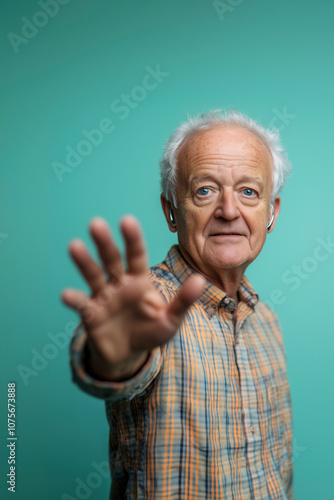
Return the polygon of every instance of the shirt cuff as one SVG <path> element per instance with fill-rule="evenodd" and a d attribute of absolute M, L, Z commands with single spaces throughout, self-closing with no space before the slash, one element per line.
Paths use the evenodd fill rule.
<path fill-rule="evenodd" d="M 70 362 L 72 374 L 72 380 L 85 392 L 97 398 L 114 402 L 123 400 L 128 401 L 143 393 L 161 370 L 162 360 L 161 348 L 158 347 L 152 350 L 145 364 L 138 373 L 128 380 L 118 382 L 114 382 L 97 380 L 87 373 L 84 363 L 84 351 L 87 338 L 87 334 L 84 329 L 84 325 L 80 322 L 75 332 L 70 345 Z"/>

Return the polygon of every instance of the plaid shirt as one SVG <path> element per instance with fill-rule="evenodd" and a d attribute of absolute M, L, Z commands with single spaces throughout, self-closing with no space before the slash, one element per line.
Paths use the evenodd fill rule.
<path fill-rule="evenodd" d="M 274 500 L 292 499 L 292 420 L 290 394 L 286 373 L 286 360 L 281 331 L 277 317 L 269 307 L 260 301 L 247 279 L 243 277 L 238 292 L 239 300 L 238 305 L 222 291 L 208 281 L 201 296 L 189 309 L 180 329 L 169 343 L 153 351 L 142 370 L 134 377 L 124 382 L 103 382 L 95 380 L 84 371 L 83 354 L 86 336 L 80 324 L 71 343 L 71 362 L 74 381 L 88 393 L 105 400 L 110 429 L 110 462 L 112 479 L 110 499 L 185 500 Z M 168 301 L 172 300 L 181 285 L 193 271 L 181 256 L 178 246 L 173 246 L 163 263 L 150 269 L 151 279 Z"/>

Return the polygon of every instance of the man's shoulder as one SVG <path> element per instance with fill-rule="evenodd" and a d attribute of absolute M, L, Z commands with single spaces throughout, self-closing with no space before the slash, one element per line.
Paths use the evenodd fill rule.
<path fill-rule="evenodd" d="M 282 336 L 282 330 L 279 319 L 275 311 L 267 304 L 259 299 L 254 309 L 255 314 L 254 318 L 257 323 L 276 332 L 280 336 Z"/>
<path fill-rule="evenodd" d="M 274 310 L 265 302 L 261 300 L 259 300 L 256 305 L 256 309 L 264 315 L 270 317 L 276 318 L 278 321 L 278 317 Z"/>
<path fill-rule="evenodd" d="M 266 318 L 279 322 L 278 316 L 277 315 L 275 311 L 265 302 L 261 300 L 258 300 L 255 307 L 255 311 L 259 314 Z"/>

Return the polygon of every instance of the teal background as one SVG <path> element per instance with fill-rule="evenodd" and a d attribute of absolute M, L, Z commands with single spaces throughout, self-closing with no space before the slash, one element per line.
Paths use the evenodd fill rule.
<path fill-rule="evenodd" d="M 332 248 L 321 254 L 324 260 L 313 260 L 318 238 L 334 240 L 332 197 L 334 176 L 333 97 L 334 80 L 333 59 L 333 2 L 328 1 L 226 0 L 230 10 L 220 17 L 211 1 L 140 1 L 72 0 L 59 6 L 59 12 L 15 51 L 8 37 L 9 32 L 22 36 L 23 16 L 30 20 L 41 8 L 37 1 L 2 2 L 0 19 L 2 72 L 1 109 L 2 131 L 0 193 L 1 328 L 1 498 L 10 498 L 4 478 L 8 471 L 6 443 L 7 434 L 6 395 L 8 381 L 17 382 L 17 499 L 47 500 L 82 498 L 75 493 L 78 478 L 85 482 L 94 469 L 91 463 L 107 461 L 108 429 L 103 403 L 80 392 L 71 382 L 67 347 L 47 351 L 51 357 L 41 369 L 24 381 L 18 370 L 19 364 L 32 369 L 33 349 L 40 353 L 51 341 L 48 334 L 62 332 L 69 323 L 78 321 L 77 316 L 60 303 L 60 291 L 67 286 L 88 290 L 68 257 L 67 246 L 72 237 L 82 238 L 94 252 L 86 227 L 93 215 L 106 217 L 121 245 L 117 224 L 122 214 L 133 213 L 142 223 L 152 265 L 162 260 L 175 239 L 168 230 L 160 207 L 158 163 L 163 145 L 175 127 L 189 115 L 223 106 L 236 107 L 266 125 L 276 121 L 294 169 L 282 196 L 282 210 L 276 227 L 257 261 L 246 272 L 261 297 L 272 303 L 283 325 L 294 412 L 294 436 L 295 500 L 332 499 L 333 431 L 333 334 L 332 311 L 334 256 Z M 75 148 L 83 138 L 82 129 L 94 130 L 103 118 L 111 119 L 115 128 L 70 172 L 64 173 L 60 183 L 52 166 L 56 162 L 65 163 L 66 145 Z M 112 103 L 141 84 L 149 66 L 154 69 L 158 65 L 168 76 L 123 118 L 111 108 Z M 100 477 L 100 484 L 84 498 L 107 499 L 110 479 Z M 288 284 L 283 276 L 296 276 L 293 266 L 303 266 L 303 277 Z M 285 109 L 289 116 L 284 121 L 279 117 Z M 43 17 L 36 18 L 43 25 Z"/>

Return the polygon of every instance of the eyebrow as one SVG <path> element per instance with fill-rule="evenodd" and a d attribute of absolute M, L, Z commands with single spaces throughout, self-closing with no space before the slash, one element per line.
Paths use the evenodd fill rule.
<path fill-rule="evenodd" d="M 244 175 L 237 183 L 238 184 L 245 182 L 255 182 L 258 186 L 263 187 L 264 184 L 260 177 L 256 177 Z M 212 179 L 214 182 L 218 182 L 217 181 L 212 175 L 208 174 L 209 175 L 197 176 L 193 177 L 188 183 L 193 184 L 202 180 L 208 179 Z"/>
<path fill-rule="evenodd" d="M 264 184 L 260 177 L 247 176 L 243 176 L 238 183 L 247 182 L 254 182 L 261 187 L 263 187 Z"/>
<path fill-rule="evenodd" d="M 215 181 L 216 183 L 216 181 L 209 173 L 208 175 L 198 176 L 196 176 L 191 179 L 190 179 L 189 183 L 192 184 L 205 179 L 209 178 Z"/>

